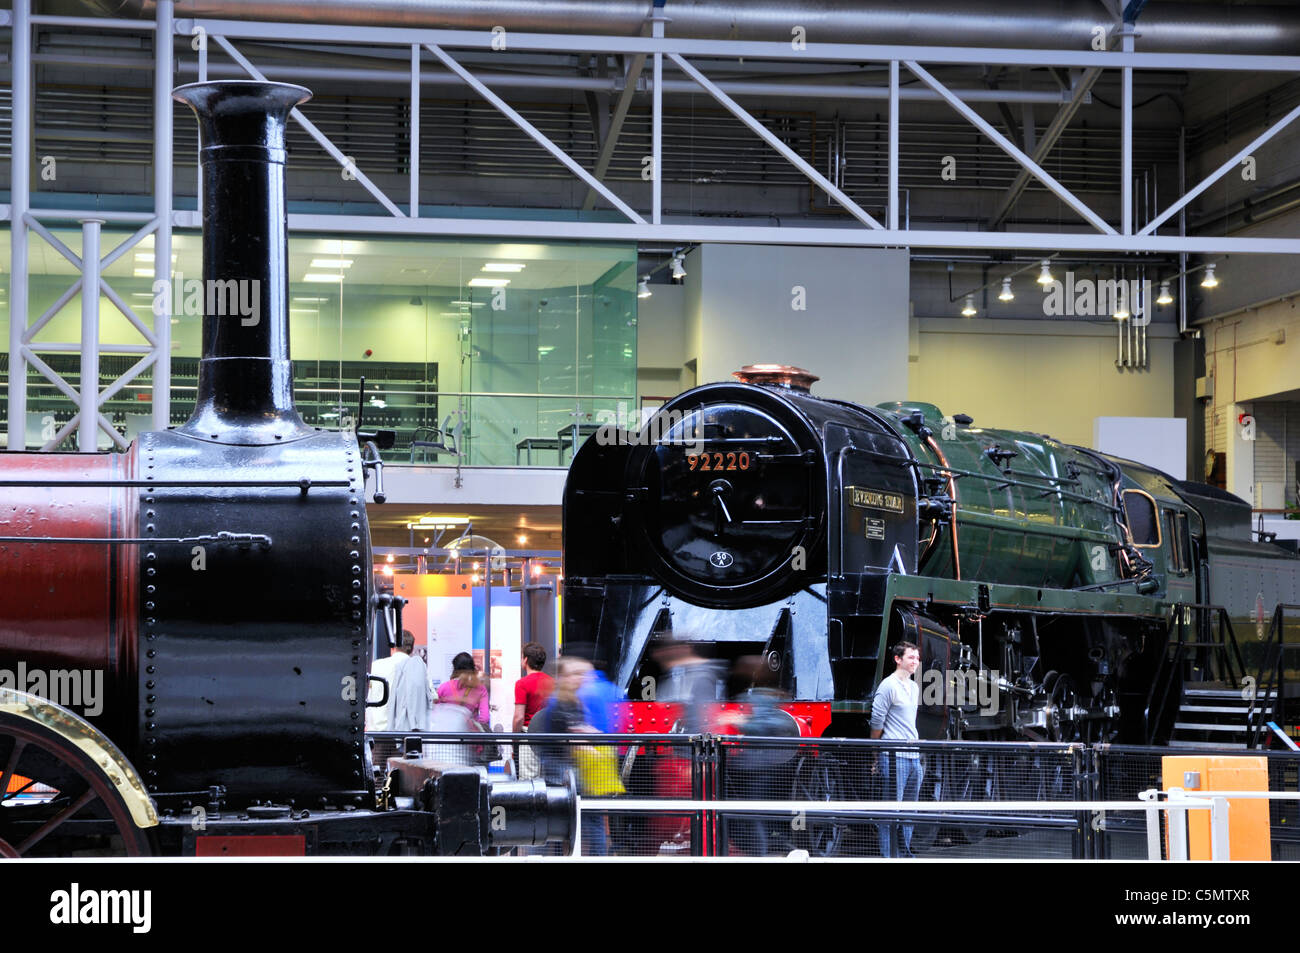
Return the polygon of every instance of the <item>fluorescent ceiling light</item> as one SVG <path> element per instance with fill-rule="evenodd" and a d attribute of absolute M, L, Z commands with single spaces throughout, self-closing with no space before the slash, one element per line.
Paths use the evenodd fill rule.
<path fill-rule="evenodd" d="M 311 296 L 295 296 L 291 299 L 296 302 L 321 303 L 328 301 L 329 299 L 325 297 Z"/>
<path fill-rule="evenodd" d="M 483 265 L 481 270 L 487 272 L 512 273 L 517 273 L 523 270 L 526 266 L 521 263 L 495 262 L 488 262 Z"/>
<path fill-rule="evenodd" d="M 482 302 L 474 302 L 466 300 L 453 300 L 448 303 L 458 306 L 463 307 L 481 308 L 486 306 L 486 303 Z"/>
<path fill-rule="evenodd" d="M 145 262 L 153 262 L 155 257 L 152 252 L 137 252 L 134 257 L 136 261 Z"/>
<path fill-rule="evenodd" d="M 343 274 L 317 273 L 309 273 L 304 276 L 303 281 L 308 282 L 322 283 L 327 282 L 343 282 Z"/>
<path fill-rule="evenodd" d="M 498 278 L 476 277 L 468 280 L 467 285 L 471 287 L 503 287 L 509 284 L 511 279 L 505 278 Z"/>
<path fill-rule="evenodd" d="M 323 259 L 313 259 L 310 263 L 309 268 L 349 268 L 353 263 L 352 259 Z"/>
<path fill-rule="evenodd" d="M 154 277 L 154 270 L 151 266 L 147 268 L 135 268 L 133 273 L 135 277 Z"/>

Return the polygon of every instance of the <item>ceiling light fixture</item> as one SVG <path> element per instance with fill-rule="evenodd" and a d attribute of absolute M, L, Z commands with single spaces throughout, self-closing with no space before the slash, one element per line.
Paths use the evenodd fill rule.
<path fill-rule="evenodd" d="M 411 298 L 409 302 L 411 306 L 419 307 L 423 306 L 423 302 L 420 296 L 416 295 Z"/>
<path fill-rule="evenodd" d="M 673 280 L 682 280 L 687 274 L 683 264 L 684 258 L 682 252 L 677 252 L 672 256 L 671 263 L 671 274 Z"/>
<path fill-rule="evenodd" d="M 637 293 L 637 297 L 643 299 L 652 296 L 652 293 L 648 286 L 648 276 L 642 276 L 638 284 Z"/>
<path fill-rule="evenodd" d="M 1215 263 L 1210 263 L 1205 266 L 1205 275 L 1200 284 L 1202 288 L 1212 289 L 1218 286 L 1219 282 L 1215 274 Z"/>
<path fill-rule="evenodd" d="M 999 301 L 1008 302 L 1014 300 L 1014 295 L 1011 289 L 1011 279 L 1009 276 L 1002 279 L 1002 287 L 998 297 Z"/>
<path fill-rule="evenodd" d="M 521 263 L 497 262 L 488 262 L 483 265 L 481 270 L 485 272 L 512 273 L 517 273 L 523 270 L 526 266 Z"/>
<path fill-rule="evenodd" d="M 344 276 L 340 273 L 307 273 L 302 281 L 310 283 L 342 283 Z"/>
<path fill-rule="evenodd" d="M 965 299 L 965 304 L 961 311 L 961 314 L 966 317 L 972 317 L 978 313 L 973 301 L 973 295 L 967 295 Z"/>
<path fill-rule="evenodd" d="M 353 263 L 353 259 L 325 259 L 313 259 L 310 263 L 309 268 L 349 268 Z"/>
<path fill-rule="evenodd" d="M 1159 293 L 1155 303 L 1162 306 L 1171 304 L 1174 300 L 1169 289 L 1169 281 L 1165 280 L 1160 283 Z"/>
<path fill-rule="evenodd" d="M 1049 260 L 1042 260 L 1040 268 L 1040 273 L 1037 279 L 1037 283 L 1045 286 L 1051 284 L 1054 280 L 1050 270 Z"/>
<path fill-rule="evenodd" d="M 498 278 L 476 277 L 471 279 L 466 283 L 470 287 L 503 287 L 509 284 L 512 279 L 504 278 Z"/>

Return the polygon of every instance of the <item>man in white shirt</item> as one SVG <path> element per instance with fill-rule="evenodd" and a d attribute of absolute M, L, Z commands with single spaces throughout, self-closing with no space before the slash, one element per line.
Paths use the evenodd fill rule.
<path fill-rule="evenodd" d="M 920 664 L 920 653 L 917 645 L 904 641 L 893 646 L 895 671 L 881 681 L 873 698 L 871 717 L 871 738 L 895 741 L 914 741 L 918 739 L 916 720 L 920 694 L 913 676 Z M 897 801 L 917 801 L 924 769 L 917 749 L 881 751 L 879 765 L 884 778 L 886 798 L 892 792 Z M 877 824 L 881 840 L 881 855 L 888 857 L 910 857 L 913 826 L 909 824 L 901 826 L 901 836 L 896 824 Z"/>

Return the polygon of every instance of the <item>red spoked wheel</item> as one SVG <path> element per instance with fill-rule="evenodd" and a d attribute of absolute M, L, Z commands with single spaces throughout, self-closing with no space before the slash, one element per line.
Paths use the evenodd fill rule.
<path fill-rule="evenodd" d="M 147 830 L 138 826 L 126 801 L 108 772 L 120 773 L 120 766 L 102 760 L 47 725 L 17 715 L 13 711 L 0 709 L 0 857 L 9 858 L 76 855 L 145 856 L 153 853 Z"/>

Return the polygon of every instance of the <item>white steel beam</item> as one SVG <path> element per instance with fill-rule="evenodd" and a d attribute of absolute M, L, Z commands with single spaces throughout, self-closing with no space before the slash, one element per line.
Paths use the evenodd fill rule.
<path fill-rule="evenodd" d="M 1233 169 L 1239 167 L 1243 159 L 1255 151 L 1300 116 L 1300 106 L 1297 106 L 1226 161 L 1217 169 L 1150 222 L 1140 231 L 1139 235 L 1151 234 L 1162 224 L 1211 186 L 1216 181 Z"/>
<path fill-rule="evenodd" d="M 313 138 L 332 157 L 386 209 L 396 218 L 405 218 L 404 213 L 353 163 L 305 116 L 299 108 L 295 107 L 290 114 Z M 267 77 L 259 70 L 230 43 L 226 36 L 214 35 L 213 37 L 226 53 L 242 67 L 254 79 L 268 83 Z"/>
<path fill-rule="evenodd" d="M 1115 230 L 1013 143 L 999 132 L 981 116 L 954 95 L 927 71 L 914 61 L 910 61 L 905 63 L 910 71 L 941 96 L 957 111 L 980 130 L 1005 152 L 1027 169 L 1065 203 L 1101 232 L 1114 235 Z"/>
<path fill-rule="evenodd" d="M 409 216 L 413 218 L 419 217 L 420 187 L 419 165 L 420 161 L 420 117 L 421 47 L 417 44 L 413 44 L 410 49 L 410 113 L 408 170 L 409 174 Z"/>
<path fill-rule="evenodd" d="M 738 104 L 683 58 L 675 54 L 668 54 L 671 60 L 732 114 L 790 162 L 857 219 L 873 229 L 882 229 L 885 227 L 815 169 L 793 150 L 774 135 L 760 122 Z"/>
<path fill-rule="evenodd" d="M 1132 120 L 1133 112 L 1133 86 L 1132 67 L 1126 66 L 1121 69 L 1121 174 L 1121 185 L 1122 233 L 1127 236 L 1133 234 L 1133 176 L 1132 172 L 1133 140 Z M 1123 51 L 1129 54 L 1133 49 L 1134 38 L 1132 23 L 1125 22 L 1122 26 L 1121 42 Z"/>
<path fill-rule="evenodd" d="M 457 74 L 472 88 L 568 169 L 601 195 L 633 222 L 645 223 L 642 217 L 526 119 L 480 81 L 457 61 L 435 44 L 425 44 L 427 48 L 449 69 Z"/>
<path fill-rule="evenodd" d="M 173 178 L 174 174 L 173 105 L 171 94 L 173 82 L 173 28 L 174 0 L 158 0 L 156 7 L 155 70 L 153 81 L 154 123 L 154 211 L 157 222 L 154 246 L 154 282 L 166 281 L 169 290 L 171 275 Z M 154 308 L 154 329 L 152 334 L 106 285 L 104 290 L 156 350 L 157 358 L 152 367 L 151 420 L 154 430 L 164 430 L 170 424 L 171 293 L 164 294 L 161 309 Z M 202 45 L 206 51 L 206 37 Z M 197 194 L 201 203 L 201 189 Z"/>
<path fill-rule="evenodd" d="M 31 114 L 32 93 L 31 32 L 31 0 L 13 0 L 11 107 L 11 202 L 10 363 L 8 379 L 8 450 L 24 450 L 26 441 L 27 371 L 22 348 L 28 317 L 28 261 L 29 233 L 26 224 L 30 202 Z"/>
<path fill-rule="evenodd" d="M 1222 70 L 1300 73 L 1300 57 L 1277 55 L 1184 53 L 1128 53 L 1117 51 L 820 43 L 808 43 L 799 58 L 809 61 L 888 62 L 892 59 L 948 64 L 1104 68 L 1134 68 L 1158 70 Z M 414 43 L 490 51 L 496 37 L 488 30 L 416 30 L 397 28 L 240 21 L 198 18 L 177 21 L 177 31 L 187 34 L 193 25 L 202 25 L 210 34 L 282 42 L 289 36 L 298 42 L 404 46 Z M 748 41 L 512 32 L 508 36 L 511 51 L 644 54 L 658 53 L 707 58 L 791 60 L 789 41 Z"/>
<path fill-rule="evenodd" d="M 100 226 L 104 223 L 96 218 L 82 221 L 83 274 L 82 278 L 79 389 L 80 424 L 78 430 L 78 451 L 82 453 L 96 453 L 99 424 L 98 414 L 99 370 Z"/>
<path fill-rule="evenodd" d="M 652 120 L 652 221 L 657 226 L 662 224 L 662 131 L 663 109 L 663 54 L 655 51 L 653 59 Z M 664 33 L 664 22 L 662 17 L 656 17 L 652 23 L 654 38 L 662 40 Z"/>
<path fill-rule="evenodd" d="M 676 244 L 705 242 L 959 249 L 973 250 L 1006 249 L 1031 251 L 1222 254 L 1300 254 L 1300 238 L 1237 238 L 1226 236 L 1125 236 L 1087 232 L 995 232 L 917 229 L 862 229 L 854 225 L 842 227 L 810 227 L 755 225 L 705 225 L 683 222 L 666 224 L 502 219 L 425 218 L 396 222 L 389 217 L 290 213 L 290 230 L 308 232 L 408 235 L 441 235 L 463 237 L 663 242 Z M 191 213 L 181 212 L 176 215 L 182 226 L 192 226 Z"/>
<path fill-rule="evenodd" d="M 888 229 L 897 230 L 899 226 L 899 107 L 899 61 L 891 60 L 889 66 L 889 97 L 888 142 Z"/>

